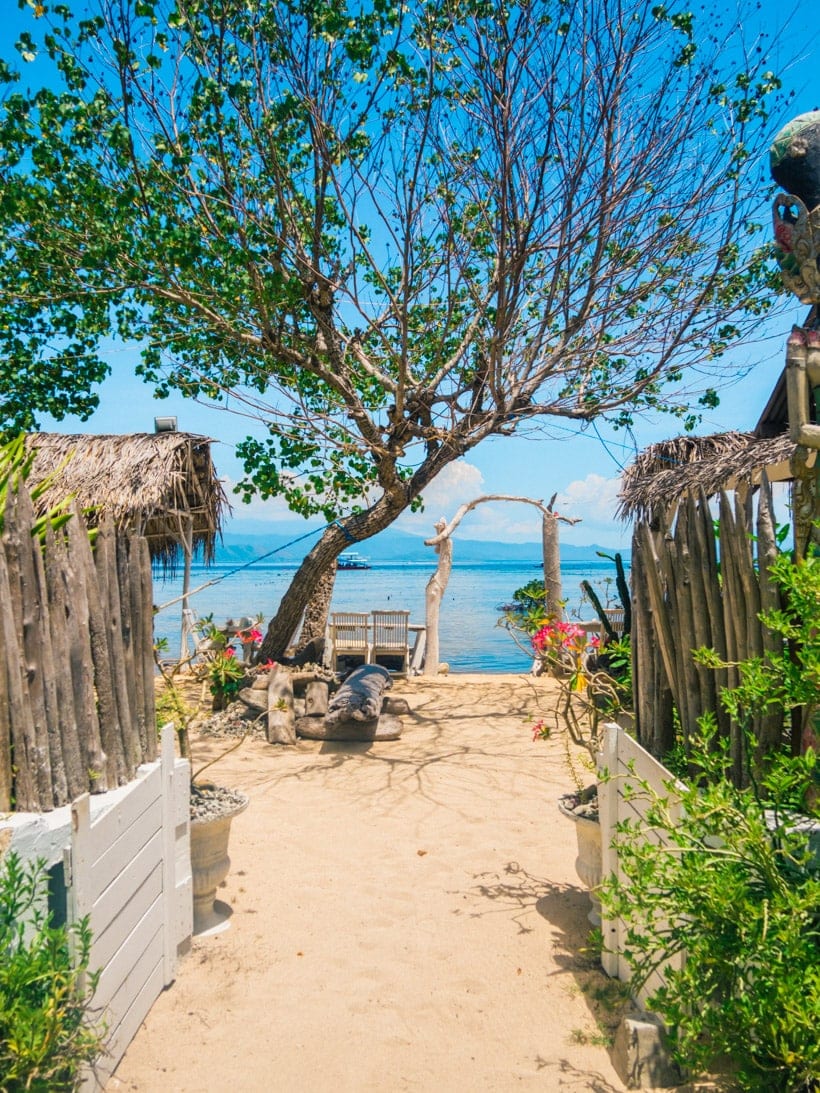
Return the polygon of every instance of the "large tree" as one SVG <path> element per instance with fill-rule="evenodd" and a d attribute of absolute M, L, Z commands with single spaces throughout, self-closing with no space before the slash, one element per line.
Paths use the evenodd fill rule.
<path fill-rule="evenodd" d="M 281 654 L 321 573 L 344 548 L 384 529 L 414 502 L 438 472 L 488 437 L 554 418 L 630 420 L 634 412 L 662 405 L 690 414 L 693 364 L 702 400 L 711 401 L 716 358 L 769 304 L 771 285 L 755 241 L 761 189 L 748 176 L 763 142 L 764 101 L 777 86 L 757 42 L 742 51 L 737 23 L 701 34 L 684 7 L 636 0 L 436 0 L 399 5 L 387 0 L 94 0 L 81 21 L 62 5 L 32 4 L 32 32 L 18 44 L 19 59 L 0 70 L 7 85 L 0 131 L 2 264 L 0 352 L 24 371 L 39 362 L 64 371 L 79 359 L 91 376 L 111 334 L 141 343 L 143 375 L 165 392 L 174 387 L 198 399 L 224 400 L 265 422 L 265 437 L 244 442 L 245 491 L 284 496 L 295 512 L 325 514 L 328 526 L 301 566 L 270 625 L 263 654 Z"/>

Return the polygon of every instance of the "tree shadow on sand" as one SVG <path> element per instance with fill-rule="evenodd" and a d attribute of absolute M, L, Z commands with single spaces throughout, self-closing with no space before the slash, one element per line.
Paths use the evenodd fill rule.
<path fill-rule="evenodd" d="M 509 914 L 521 932 L 530 932 L 535 928 L 526 921 L 534 909 L 551 927 L 552 957 L 559 970 L 555 974 L 569 972 L 575 981 L 578 992 L 584 999 L 592 1019 L 590 1028 L 573 1030 L 571 1036 L 577 1042 L 605 1046 L 611 1054 L 615 1033 L 624 1014 L 634 1009 L 624 984 L 607 976 L 601 967 L 598 948 L 587 919 L 590 906 L 588 893 L 583 888 L 553 882 L 530 874 L 516 862 L 509 862 L 502 876 L 477 877 L 476 891 L 494 905 L 492 909 Z M 573 1077 L 587 1084 L 577 1086 L 600 1093 L 614 1093 L 615 1088 L 599 1074 L 582 1074 L 563 1059 L 560 1065 L 569 1089 L 574 1088 Z"/>

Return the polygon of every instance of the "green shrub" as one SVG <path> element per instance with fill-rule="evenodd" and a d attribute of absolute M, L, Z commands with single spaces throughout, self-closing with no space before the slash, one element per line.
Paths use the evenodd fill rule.
<path fill-rule="evenodd" d="M 688 756 L 688 789 L 670 782 L 661 796 L 644 783 L 635 791 L 649 802 L 646 822 L 620 824 L 616 838 L 622 875 L 604 884 L 601 899 L 609 916 L 623 918 L 627 925 L 626 956 L 633 970 L 632 988 L 639 989 L 666 956 L 684 958 L 663 968 L 665 983 L 648 1001 L 670 1028 L 679 1062 L 699 1074 L 729 1059 L 742 1089 L 792 1093 L 820 1090 L 820 835 L 818 799 L 817 716 L 820 692 L 820 557 L 794 562 L 784 553 L 769 570 L 782 593 L 784 608 L 759 615 L 772 638 L 766 654 L 732 665 L 739 685 L 721 692 L 721 701 L 740 729 L 742 778 L 728 741 L 719 738 L 713 714 L 700 720 L 701 736 L 692 741 Z M 755 721 L 765 714 L 785 715 L 800 709 L 804 755 L 790 756 L 782 741 L 765 749 L 755 736 Z M 704 665 L 727 667 L 711 650 L 699 650 L 695 656 Z"/>
<path fill-rule="evenodd" d="M 605 883 L 601 898 L 609 916 L 621 916 L 627 924 L 626 955 L 633 971 L 632 987 L 640 988 L 665 955 L 686 954 L 681 969 L 664 968 L 665 985 L 649 999 L 649 1005 L 669 1026 L 678 1062 L 698 1075 L 728 1059 L 736 1069 L 741 1089 L 784 1092 L 820 1089 L 820 863 L 811 852 L 809 833 L 801 829 L 792 804 L 809 799 L 816 763 L 814 752 L 798 758 L 777 753 L 747 788 L 739 789 L 730 781 L 731 760 L 727 743 L 718 739 L 712 719 L 702 722 L 703 736 L 694 741 L 689 761 L 702 777 L 701 784 L 677 792 L 671 782 L 664 797 L 653 793 L 644 783 L 638 792 L 650 801 L 646 825 L 624 822 L 616 835 L 623 879 Z M 646 838 L 647 824 L 661 834 L 663 847 Z M 755 747 L 750 733 L 746 746 Z"/>
<path fill-rule="evenodd" d="M 24 1090 L 36 1093 L 57 1093 L 74 1090 L 82 1063 L 93 1061 L 101 1051 L 101 1033 L 90 1022 L 90 1005 L 97 977 L 88 973 L 90 931 L 86 919 L 74 927 L 54 926 L 45 905 L 46 879 L 43 862 L 24 863 L 11 851 L 0 866 L 0 1092 L 17 1093 Z"/>

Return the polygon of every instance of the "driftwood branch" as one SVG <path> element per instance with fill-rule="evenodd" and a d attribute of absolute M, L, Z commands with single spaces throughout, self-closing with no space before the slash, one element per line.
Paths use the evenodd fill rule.
<path fill-rule="evenodd" d="M 555 500 L 555 493 L 547 507 L 542 501 L 520 496 L 502 495 L 484 495 L 464 504 L 459 508 L 451 521 L 432 538 L 425 540 L 425 545 L 436 546 L 443 540 L 449 537 L 464 517 L 481 503 L 501 501 L 523 503 L 532 505 L 539 509 L 542 513 L 562 522 L 572 525 L 580 522 L 580 518 L 572 518 L 563 516 L 552 511 L 551 507 Z"/>

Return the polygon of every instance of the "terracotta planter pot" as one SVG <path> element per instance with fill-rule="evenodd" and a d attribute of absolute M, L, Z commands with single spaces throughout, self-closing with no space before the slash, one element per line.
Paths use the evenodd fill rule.
<path fill-rule="evenodd" d="M 593 927 L 601 927 L 601 904 L 596 892 L 602 881 L 602 842 L 601 827 L 597 818 L 579 814 L 569 805 L 577 799 L 576 795 L 570 794 L 559 799 L 558 805 L 560 812 L 574 822 L 576 833 L 578 853 L 574 864 L 579 878 L 589 891 L 591 907 L 588 918 Z"/>
<path fill-rule="evenodd" d="M 232 819 L 245 810 L 249 803 L 247 799 L 230 810 L 213 818 L 192 820 L 190 827 L 190 845 L 193 891 L 194 934 L 199 934 L 222 925 L 226 920 L 214 911 L 214 902 L 217 889 L 229 872 L 230 866 L 228 847 Z"/>

